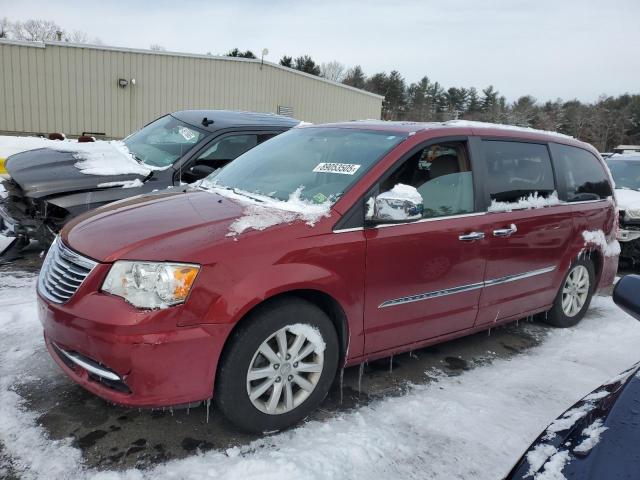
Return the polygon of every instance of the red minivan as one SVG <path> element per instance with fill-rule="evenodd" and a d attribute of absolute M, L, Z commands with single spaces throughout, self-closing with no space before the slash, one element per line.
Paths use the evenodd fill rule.
<path fill-rule="evenodd" d="M 39 311 L 49 352 L 63 370 L 86 389 L 114 403 L 140 407 L 176 406 L 213 398 L 220 410 L 239 427 L 255 432 L 285 428 L 304 418 L 322 402 L 339 368 L 448 340 L 535 314 L 556 327 L 574 326 L 584 315 L 595 292 L 613 284 L 618 258 L 616 207 L 609 175 L 595 148 L 568 137 L 546 132 L 470 122 L 421 123 L 364 121 L 299 127 L 261 144 L 195 186 L 113 203 L 68 223 L 47 254 L 38 282 Z"/>

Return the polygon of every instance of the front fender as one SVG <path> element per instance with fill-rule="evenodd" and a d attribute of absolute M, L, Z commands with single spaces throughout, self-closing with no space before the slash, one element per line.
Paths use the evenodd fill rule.
<path fill-rule="evenodd" d="M 361 355 L 364 347 L 363 312 L 363 291 L 348 284 L 341 276 L 327 269 L 316 265 L 295 263 L 297 264 L 278 264 L 251 273 L 238 282 L 229 284 L 212 303 L 204 319 L 198 319 L 197 323 L 230 324 L 236 325 L 245 315 L 262 302 L 277 295 L 298 290 L 316 291 L 332 297 L 341 308 L 345 315 L 347 323 L 346 327 L 348 356 Z"/>
<path fill-rule="evenodd" d="M 236 323 L 248 312 L 257 305 L 267 299 L 280 294 L 295 290 L 316 290 L 331 296 L 340 304 L 348 316 L 348 309 L 344 306 L 345 300 L 341 297 L 349 290 L 345 282 L 333 272 L 319 266 L 307 264 L 277 264 L 265 269 L 253 272 L 238 282 L 230 285 L 212 304 L 206 317 L 206 323 Z"/>

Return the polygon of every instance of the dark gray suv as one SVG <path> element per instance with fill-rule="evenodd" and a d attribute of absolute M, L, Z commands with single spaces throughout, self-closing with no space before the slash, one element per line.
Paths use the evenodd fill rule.
<path fill-rule="evenodd" d="M 4 191 L 0 199 L 0 235 L 9 238 L 0 244 L 9 245 L 0 255 L 5 257 L 18 251 L 31 240 L 36 240 L 46 245 L 69 219 L 89 210 L 122 199 L 182 185 L 205 177 L 255 146 L 299 124 L 298 120 L 278 115 L 229 111 L 177 111 L 161 117 L 119 142 L 101 142 L 82 144 L 71 142 L 52 142 L 52 147 L 27 151 L 10 156 L 5 163 L 9 178 L 3 182 Z"/>

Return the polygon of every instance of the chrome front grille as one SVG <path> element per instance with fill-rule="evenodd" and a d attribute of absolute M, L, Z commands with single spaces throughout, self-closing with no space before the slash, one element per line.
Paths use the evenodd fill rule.
<path fill-rule="evenodd" d="M 97 264 L 96 262 L 80 255 L 66 247 L 57 236 L 50 248 L 44 261 L 40 273 L 38 281 L 38 290 L 45 297 L 55 303 L 65 303 L 72 297 L 85 279 Z"/>

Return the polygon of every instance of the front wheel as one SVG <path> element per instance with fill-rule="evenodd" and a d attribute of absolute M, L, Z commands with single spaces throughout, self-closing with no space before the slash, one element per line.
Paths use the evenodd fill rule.
<path fill-rule="evenodd" d="M 304 418 L 315 409 L 326 396 L 336 373 L 338 361 L 338 338 L 332 322 L 323 311 L 312 303 L 296 299 L 281 299 L 260 307 L 247 318 L 231 339 L 218 371 L 214 400 L 224 415 L 235 424 L 245 430 L 255 432 L 278 430 L 291 426 Z"/>
<path fill-rule="evenodd" d="M 557 295 L 552 308 L 547 314 L 545 322 L 553 326 L 564 328 L 576 325 L 584 316 L 589 307 L 592 298 L 595 285 L 595 276 L 593 264 L 588 259 L 581 259 L 574 262 L 569 270 Z"/>

